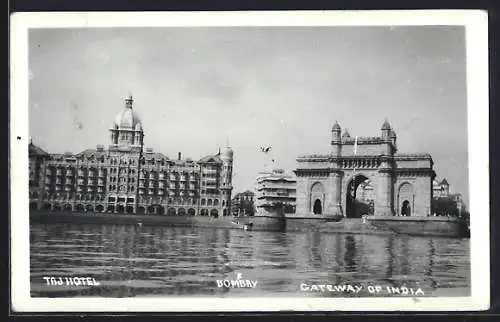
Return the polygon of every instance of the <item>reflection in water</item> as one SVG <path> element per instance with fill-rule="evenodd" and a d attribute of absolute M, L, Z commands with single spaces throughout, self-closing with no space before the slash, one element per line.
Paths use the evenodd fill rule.
<path fill-rule="evenodd" d="M 345 251 L 344 255 L 345 269 L 348 272 L 355 272 L 356 270 L 356 264 L 355 260 L 356 252 L 356 243 L 354 237 L 350 235 L 346 235 L 348 236 L 345 236 Z"/>
<path fill-rule="evenodd" d="M 31 226 L 31 294 L 36 297 L 89 296 L 124 297 L 162 295 L 265 296 L 271 294 L 283 293 L 300 296 L 346 296 L 339 293 L 305 293 L 300 291 L 300 284 L 345 284 L 418 287 L 431 296 L 434 291 L 446 291 L 448 296 L 467 296 L 470 288 L 469 240 L 402 236 L 381 236 L 344 234 L 251 232 L 241 230 L 185 228 L 145 227 L 117 225 L 89 225 L 57 224 L 47 225 L 37 224 Z M 101 282 L 100 286 L 47 286 L 43 276 L 65 277 L 90 276 Z M 251 289 L 217 287 L 217 280 L 234 279 L 241 272 L 243 279 L 258 280 L 258 287 Z"/>

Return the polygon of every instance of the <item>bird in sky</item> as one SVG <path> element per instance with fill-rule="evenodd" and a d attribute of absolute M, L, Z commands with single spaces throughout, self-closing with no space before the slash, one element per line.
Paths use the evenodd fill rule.
<path fill-rule="evenodd" d="M 265 153 L 267 153 L 271 150 L 271 146 L 267 147 L 261 147 L 261 151 Z"/>

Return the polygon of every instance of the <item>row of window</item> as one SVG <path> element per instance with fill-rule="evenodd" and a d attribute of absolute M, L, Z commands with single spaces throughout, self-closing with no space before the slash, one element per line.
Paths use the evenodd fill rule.
<path fill-rule="evenodd" d="M 68 200 L 72 199 L 76 200 L 97 201 L 104 201 L 105 197 L 101 195 L 97 194 L 98 195 L 88 194 L 80 195 L 78 194 L 73 196 L 71 195 L 63 195 L 59 194 L 53 195 L 49 194 L 45 194 L 45 199 L 48 200 L 55 199 L 59 199 L 63 197 Z M 219 206 L 220 203 L 222 207 L 226 205 L 225 199 L 221 202 L 217 199 L 200 199 L 200 206 Z M 189 199 L 185 200 L 174 198 L 169 198 L 168 201 L 169 204 L 175 203 L 180 204 L 189 204 L 196 205 L 198 200 L 199 199 Z M 110 196 L 107 201 L 111 203 L 118 202 L 134 203 L 136 199 L 129 197 L 128 198 L 122 197 L 117 198 Z M 31 195 L 31 198 L 38 198 L 38 193 L 36 193 Z"/>
<path fill-rule="evenodd" d="M 52 173 L 56 173 L 56 175 L 60 175 L 73 176 L 76 170 L 75 168 L 55 167 L 48 167 L 46 174 L 49 176 L 54 174 Z M 79 176 L 94 175 L 99 171 L 98 175 L 101 176 L 105 175 L 108 168 L 107 167 L 98 169 L 94 168 L 87 169 L 80 167 L 78 173 Z M 203 172 L 202 175 L 204 177 L 211 178 L 215 178 L 220 177 L 216 170 L 215 172 L 208 172 L 210 173 Z M 176 171 L 167 171 L 159 174 L 179 176 L 181 174 Z M 119 170 L 128 173 L 135 174 L 136 170 L 134 169 L 124 168 Z M 134 165 L 136 160 L 128 160 L 128 162 L 120 162 L 120 164 L 127 164 Z M 186 171 L 188 172 L 181 171 L 181 172 L 196 176 L 198 171 Z M 153 170 L 150 171 L 146 170 L 141 171 L 146 174 L 156 174 L 157 171 Z M 117 173 L 119 168 L 113 167 L 108 170 L 112 173 Z M 111 164 L 118 164 L 115 159 Z M 32 169 L 30 169 L 31 172 L 36 172 Z"/>

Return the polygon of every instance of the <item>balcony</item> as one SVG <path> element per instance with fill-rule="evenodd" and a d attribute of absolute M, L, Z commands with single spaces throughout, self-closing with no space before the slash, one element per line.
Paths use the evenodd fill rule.
<path fill-rule="evenodd" d="M 87 192 L 93 192 L 94 188 L 93 190 L 93 187 L 88 187 L 87 190 Z"/>

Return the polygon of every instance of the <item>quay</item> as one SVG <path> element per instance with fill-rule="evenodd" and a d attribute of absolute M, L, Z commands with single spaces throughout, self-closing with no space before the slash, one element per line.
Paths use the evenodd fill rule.
<path fill-rule="evenodd" d="M 358 218 L 344 218 L 338 221 L 333 221 L 322 218 L 294 217 L 285 217 L 285 224 L 282 229 L 269 229 L 270 231 L 293 232 L 304 232 L 315 231 L 323 233 L 382 235 L 397 234 L 454 237 L 465 237 L 465 233 L 458 227 L 457 222 L 449 218 L 434 218 L 428 222 L 421 218 L 405 218 L 404 223 L 395 218 L 392 223 L 385 220 L 365 220 Z M 237 219 L 242 224 L 252 223 L 259 220 L 258 216 L 248 217 L 241 217 L 225 216 L 216 218 L 208 216 L 185 216 L 151 215 L 114 214 L 102 213 L 55 212 L 34 211 L 30 213 L 30 223 L 63 223 L 86 224 L 106 224 L 110 225 L 117 224 L 127 225 L 173 227 L 188 227 L 234 229 L 242 229 L 242 225 L 236 225 L 233 220 Z M 257 230 L 269 230 L 261 225 Z"/>

